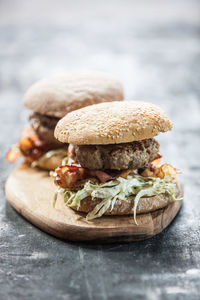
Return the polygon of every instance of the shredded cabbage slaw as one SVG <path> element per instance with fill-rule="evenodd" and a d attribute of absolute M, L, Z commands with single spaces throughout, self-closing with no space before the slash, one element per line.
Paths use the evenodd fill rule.
<path fill-rule="evenodd" d="M 102 201 L 96 205 L 94 209 L 86 215 L 86 220 L 92 220 L 102 216 L 108 209 L 112 210 L 114 207 L 117 200 L 121 200 L 126 201 L 128 197 L 135 196 L 134 202 L 133 213 L 134 219 L 136 224 L 138 224 L 136 218 L 136 212 L 137 208 L 140 198 L 145 196 L 149 197 L 165 193 L 169 195 L 171 201 L 182 200 L 176 198 L 177 188 L 176 184 L 173 178 L 167 175 L 163 178 L 147 177 L 139 176 L 141 175 L 129 174 L 126 179 L 119 177 L 116 179 L 103 184 L 99 184 L 95 183 L 90 180 L 85 183 L 83 188 L 76 192 L 67 189 L 59 188 L 58 189 L 55 196 L 55 201 L 56 201 L 58 193 L 62 193 L 64 196 L 64 201 L 67 206 L 72 207 L 76 206 L 78 210 L 82 200 L 87 197 L 90 196 L 93 201 L 96 197 L 102 199 Z"/>

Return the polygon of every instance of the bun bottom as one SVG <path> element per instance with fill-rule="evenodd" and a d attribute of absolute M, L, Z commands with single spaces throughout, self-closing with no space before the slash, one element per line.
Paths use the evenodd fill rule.
<path fill-rule="evenodd" d="M 171 202 L 170 197 L 166 194 L 160 194 L 155 196 L 149 197 L 141 197 L 138 203 L 136 213 L 139 214 L 147 213 L 152 212 L 165 207 L 166 206 Z M 116 200 L 115 204 L 112 210 L 111 210 L 110 206 L 107 211 L 105 211 L 104 215 L 129 215 L 133 214 L 134 201 L 135 197 L 130 197 L 125 200 Z M 81 204 L 79 208 L 76 206 L 70 207 L 75 210 L 79 212 L 89 213 L 90 212 L 94 209 L 96 205 L 100 203 L 103 199 L 96 198 L 92 200 L 92 198 L 91 197 L 87 197 L 81 201 Z"/>
<path fill-rule="evenodd" d="M 52 158 L 48 158 L 41 160 L 39 158 L 39 160 L 32 163 L 31 166 L 33 167 L 37 167 L 41 169 L 49 171 L 53 171 L 58 167 L 61 165 L 62 161 L 62 159 L 58 157 L 50 157 Z"/>
<path fill-rule="evenodd" d="M 54 171 L 57 167 L 61 166 L 63 158 L 67 156 L 67 150 L 66 148 L 62 148 L 60 149 L 52 150 L 40 157 L 38 160 L 31 163 L 31 167 L 37 167 L 44 170 L 50 171 Z M 50 155 L 48 156 L 47 154 L 49 153 Z"/>

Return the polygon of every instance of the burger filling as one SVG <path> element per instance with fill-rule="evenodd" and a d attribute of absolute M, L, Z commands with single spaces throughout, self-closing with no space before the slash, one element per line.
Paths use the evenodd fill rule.
<path fill-rule="evenodd" d="M 159 150 L 159 143 L 154 139 L 148 139 L 129 143 L 110 145 L 94 145 L 70 146 L 70 152 L 69 154 L 72 159 L 78 163 L 83 167 L 92 170 L 116 170 L 133 169 L 137 169 L 145 167 L 149 162 L 156 158 L 157 154 Z"/>
<path fill-rule="evenodd" d="M 24 156 L 27 162 L 34 164 L 34 166 L 37 166 L 37 163 L 42 160 L 51 158 L 53 156 L 61 156 L 61 159 L 67 156 L 67 152 L 68 151 L 63 148 L 60 149 L 58 145 L 52 142 L 48 142 L 40 137 L 39 136 L 31 127 L 26 129 L 22 132 L 21 138 L 17 144 L 7 153 L 6 157 L 7 161 L 12 162 L 14 162 L 20 155 Z"/>
<path fill-rule="evenodd" d="M 134 217 L 136 224 L 136 212 L 139 199 L 144 196 L 149 197 L 161 194 L 167 194 L 171 201 L 176 201 L 177 187 L 176 180 L 177 170 L 168 164 L 161 165 L 160 161 L 159 146 L 158 142 L 153 139 L 143 140 L 143 141 L 114 145 L 69 146 L 69 156 L 73 159 L 71 163 L 57 168 L 53 174 L 55 178 L 55 184 L 59 187 L 57 193 L 63 193 L 66 205 L 72 207 L 79 209 L 82 200 L 90 196 L 92 200 L 99 199 L 103 199 L 87 216 L 87 221 L 101 216 L 109 209 L 114 207 L 116 200 L 125 200 L 131 196 L 135 196 L 134 205 Z"/>
<path fill-rule="evenodd" d="M 35 133 L 43 140 L 47 142 L 48 144 L 52 144 L 59 147 L 62 147 L 62 143 L 59 142 L 54 136 L 54 130 L 56 125 L 59 120 L 58 118 L 48 116 L 33 112 L 29 117 L 30 124 Z"/>

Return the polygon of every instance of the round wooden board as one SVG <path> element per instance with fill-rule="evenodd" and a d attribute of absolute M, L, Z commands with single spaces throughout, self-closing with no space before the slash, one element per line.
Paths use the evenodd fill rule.
<path fill-rule="evenodd" d="M 53 179 L 49 177 L 47 172 L 41 171 L 37 169 L 30 168 L 25 165 L 21 165 L 10 175 L 6 183 L 6 196 L 11 205 L 23 216 L 32 223 L 44 231 L 60 238 L 72 241 L 95 241 L 108 242 L 131 241 L 136 241 L 149 238 L 159 233 L 168 226 L 177 214 L 181 206 L 182 201 L 175 202 L 162 209 L 160 209 L 154 212 L 137 216 L 138 227 L 134 222 L 133 216 L 105 216 L 90 222 L 85 220 L 85 214 L 76 212 L 65 206 L 62 200 L 58 199 L 54 208 L 53 201 L 56 187 L 53 183 Z M 180 195 L 183 193 L 180 190 Z"/>

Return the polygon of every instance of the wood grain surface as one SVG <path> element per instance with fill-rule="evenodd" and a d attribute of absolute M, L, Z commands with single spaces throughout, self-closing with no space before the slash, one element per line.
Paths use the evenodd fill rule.
<path fill-rule="evenodd" d="M 106 242 L 110 241 L 114 242 L 125 241 L 136 241 L 149 238 L 156 234 L 160 233 L 163 229 L 167 227 L 177 214 L 181 206 L 181 201 L 169 204 L 168 206 L 151 213 L 137 215 L 137 219 L 138 225 L 136 225 L 132 216 L 106 216 L 90 221 L 86 221 L 84 213 L 79 213 L 65 206 L 61 194 L 57 201 L 54 208 L 53 201 L 56 188 L 51 177 L 48 176 L 48 173 L 37 169 L 30 168 L 23 164 L 15 170 L 10 175 L 6 184 L 6 195 L 9 202 L 19 213 L 36 226 L 46 232 L 63 239 L 74 241 L 97 241 Z"/>

